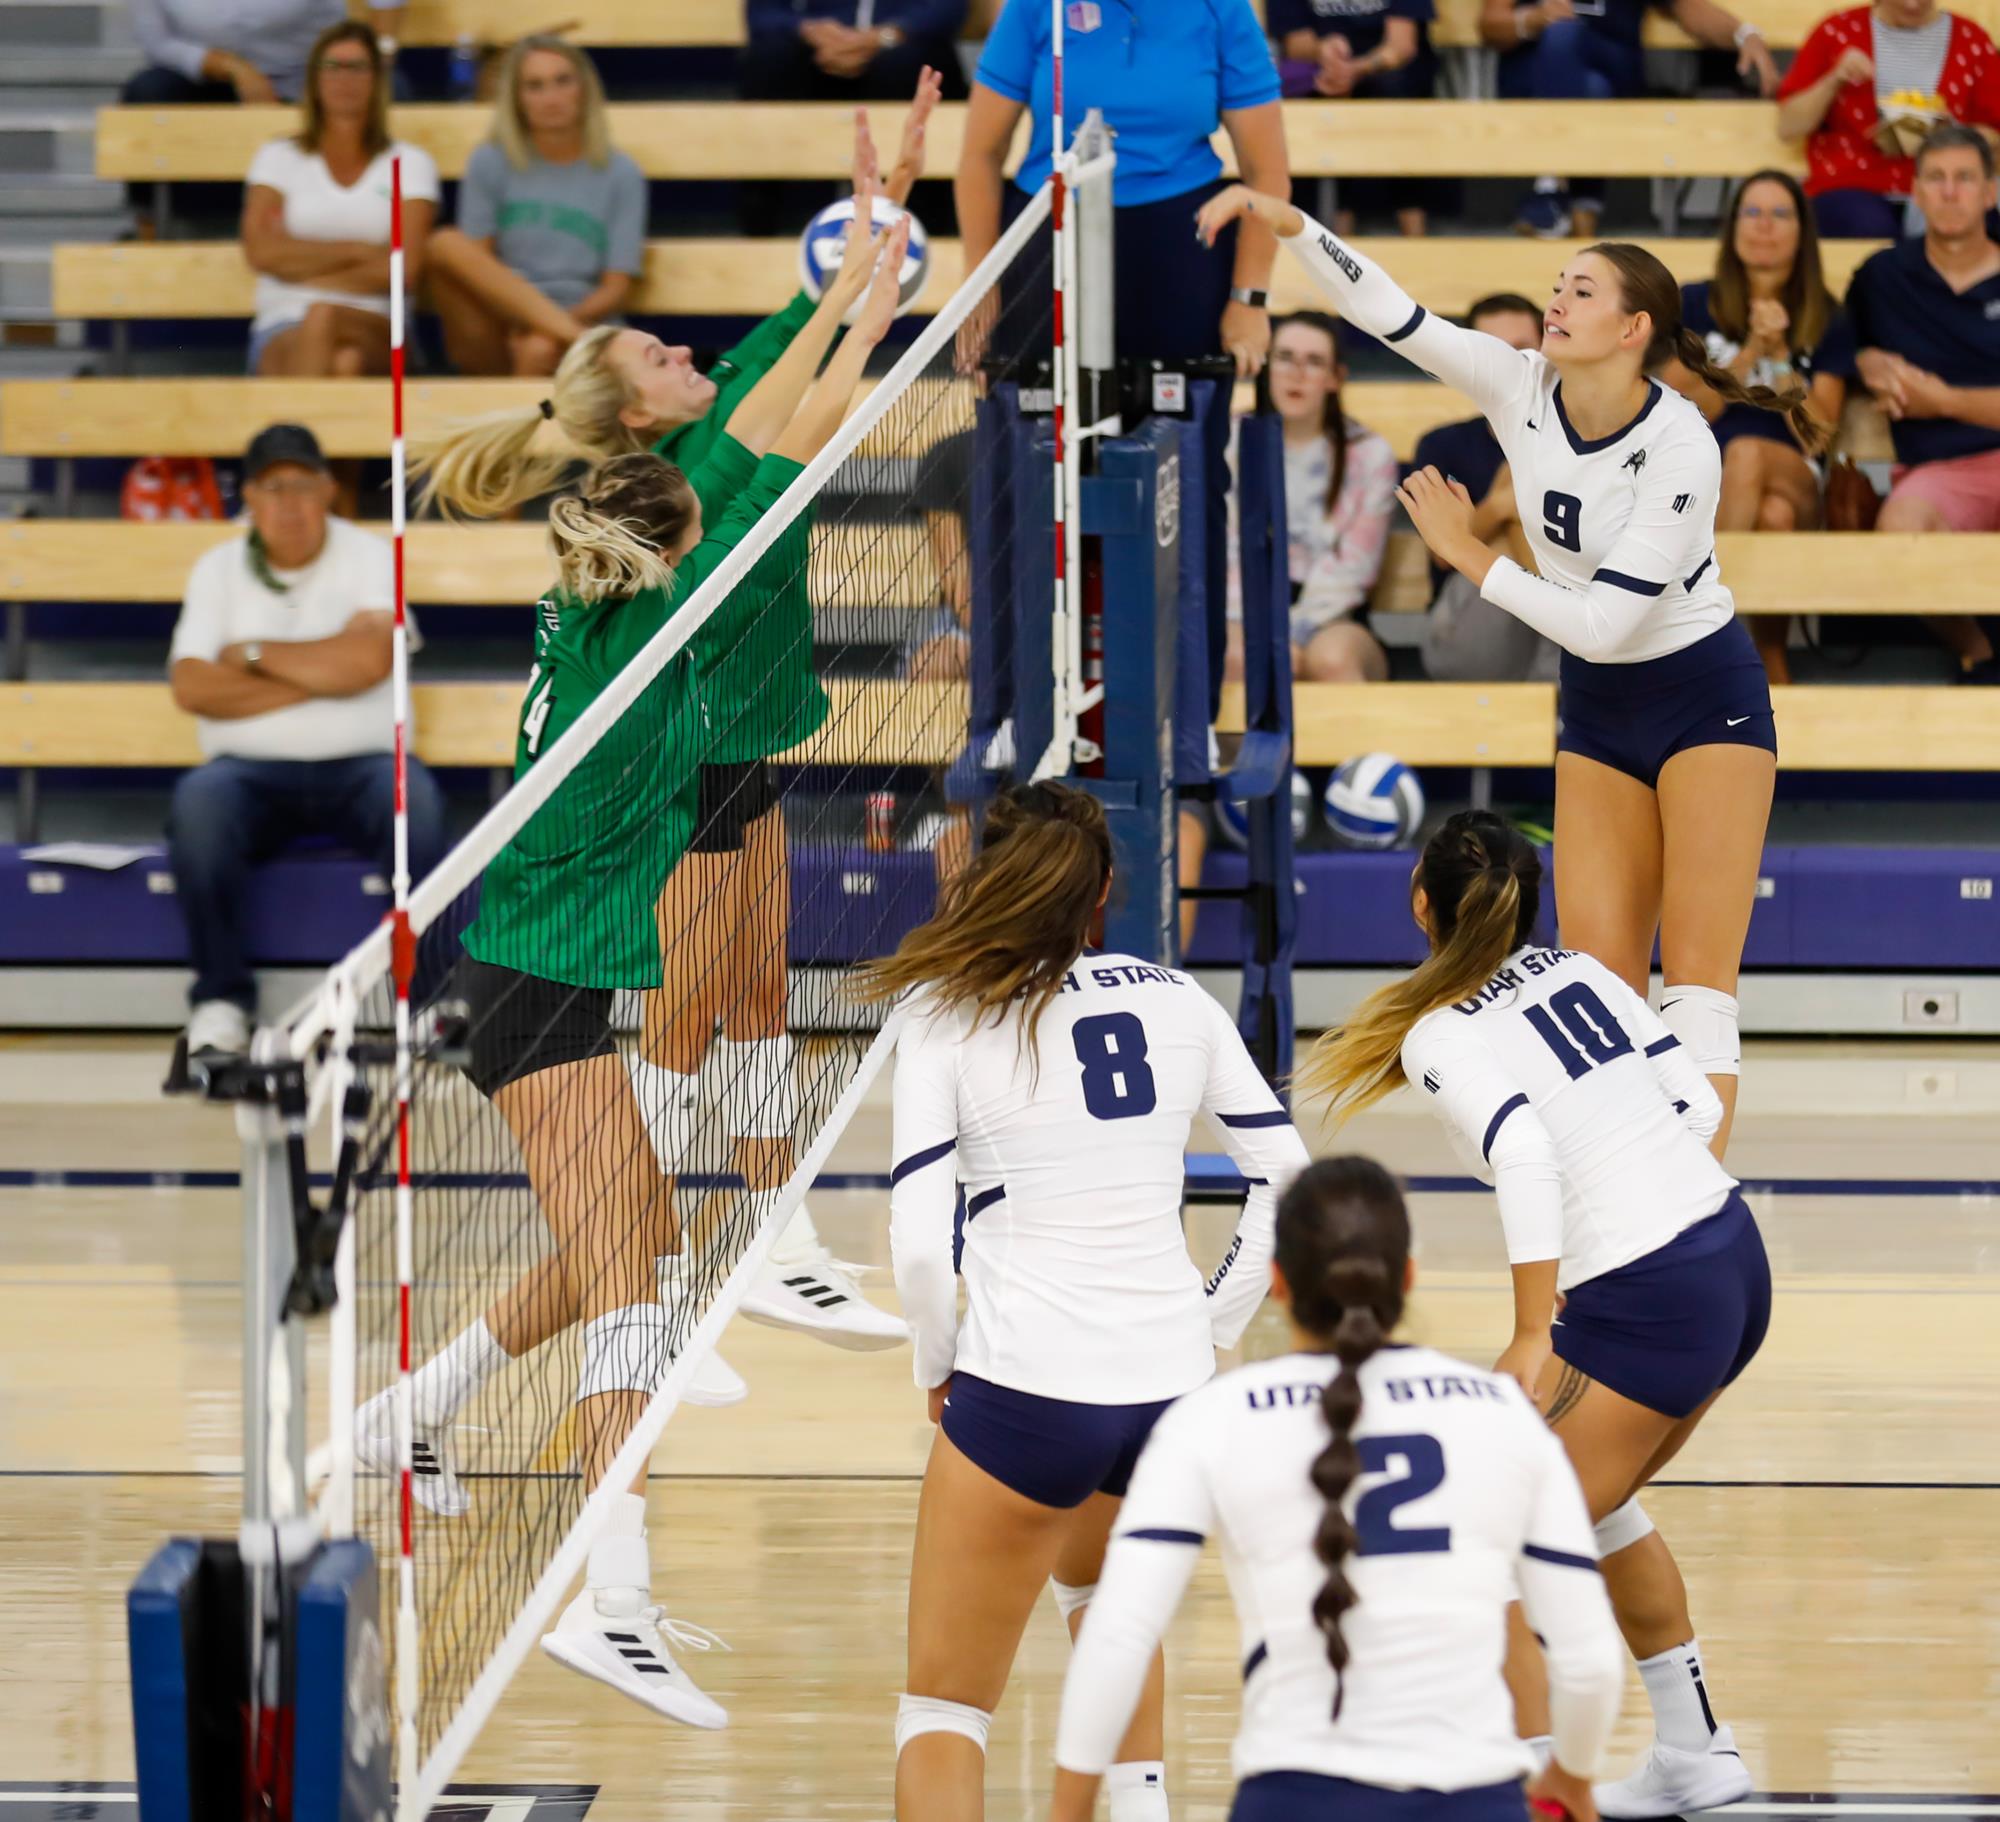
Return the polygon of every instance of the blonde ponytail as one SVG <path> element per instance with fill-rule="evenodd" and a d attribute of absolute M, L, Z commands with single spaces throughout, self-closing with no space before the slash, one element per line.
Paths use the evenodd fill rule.
<path fill-rule="evenodd" d="M 648 451 L 616 457 L 593 470 L 579 491 L 557 500 L 549 511 L 548 534 L 561 589 L 581 603 L 626 599 L 644 590 L 665 587 L 674 575 L 672 556 L 696 522 L 700 506 L 691 484 L 677 467 Z"/>
<path fill-rule="evenodd" d="M 647 437 L 622 421 L 621 413 L 633 402 L 630 390 L 606 357 L 619 328 L 601 324 L 571 344 L 550 383 L 549 396 L 542 406 L 492 413 L 460 423 L 439 437 L 418 442 L 412 449 L 410 473 L 421 480 L 420 505 L 434 505 L 446 519 L 493 518 L 555 490 L 579 461 L 600 461 L 648 447 Z"/>
<path fill-rule="evenodd" d="M 1451 817 L 1426 846 L 1416 877 L 1428 900 L 1432 954 L 1409 975 L 1369 995 L 1342 1028 L 1322 1036 L 1295 1077 L 1301 1096 L 1330 1100 L 1336 1124 L 1374 1104 L 1402 1083 L 1401 1049 L 1412 1027 L 1427 1014 L 1476 995 L 1532 932 L 1539 908 L 1541 865 L 1537 851 L 1502 818 L 1488 811 L 1467 811 Z"/>

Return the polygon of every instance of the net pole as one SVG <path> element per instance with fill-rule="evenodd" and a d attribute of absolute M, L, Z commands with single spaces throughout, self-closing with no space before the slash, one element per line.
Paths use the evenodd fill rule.
<path fill-rule="evenodd" d="M 1072 275 L 1067 256 L 1072 240 L 1065 158 L 1064 103 L 1066 0 L 1050 0 L 1052 67 L 1051 117 L 1052 269 L 1053 585 L 1051 643 L 1054 725 L 1050 750 L 1035 770 L 1036 777 L 1068 771 L 1075 737 L 1076 711 L 1070 657 L 1075 604 L 1072 585 L 1069 462 L 1073 400 L 1070 388 L 1069 311 Z"/>
<path fill-rule="evenodd" d="M 397 1154 L 395 1241 L 398 1306 L 398 1374 L 395 1410 L 399 1516 L 397 1643 L 397 1686 L 399 1814 L 412 1817 L 418 1770 L 417 1618 L 413 1548 L 413 1421 L 412 1354 L 413 1203 L 410 1136 L 410 991 L 415 957 L 409 910 L 408 762 L 409 758 L 409 662 L 405 550 L 406 533 L 404 412 L 406 296 L 402 211 L 402 167 L 399 155 L 391 164 L 391 494 L 394 567 L 393 669 L 394 739 L 394 845 L 391 923 L 391 966 L 395 995 L 395 1075 Z"/>

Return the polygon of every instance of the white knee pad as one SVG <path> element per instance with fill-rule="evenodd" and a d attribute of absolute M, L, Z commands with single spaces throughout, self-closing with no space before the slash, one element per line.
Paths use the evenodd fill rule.
<path fill-rule="evenodd" d="M 729 1132 L 732 1138 L 783 1139 L 792 1137 L 798 1116 L 798 1099 L 793 1075 L 794 1045 L 789 1033 L 753 1040 L 722 1039 L 717 1048 L 724 1077 L 723 1099 L 728 1111 Z"/>
<path fill-rule="evenodd" d="M 951 1733 L 969 1739 L 985 1753 L 992 1719 L 990 1713 L 963 1704 L 904 1693 L 899 1699 L 895 1736 L 898 1756 L 913 1738 L 930 1733 Z"/>
<path fill-rule="evenodd" d="M 1739 1005 L 1735 997 L 1710 987 L 1676 984 L 1665 987 L 1660 1010 L 1661 1019 L 1686 1048 L 1703 1075 L 1740 1075 Z"/>
<path fill-rule="evenodd" d="M 668 1319 L 660 1303 L 627 1306 L 594 1319 L 585 1328 L 582 1366 L 575 1402 L 607 1393 L 627 1391 L 651 1394 L 668 1364 Z"/>
<path fill-rule="evenodd" d="M 699 1118 L 699 1077 L 669 1070 L 634 1053 L 628 1066 L 643 1124 L 663 1175 L 673 1176 L 681 1170 Z"/>
<path fill-rule="evenodd" d="M 1068 1585 L 1052 1579 L 1050 1585 L 1058 1610 L 1066 1624 L 1093 1599 L 1097 1584 L 1081 1585 Z"/>
<path fill-rule="evenodd" d="M 1600 1558 L 1607 1558 L 1638 1542 L 1657 1528 L 1634 1496 L 1597 1523 L 1593 1529 Z"/>

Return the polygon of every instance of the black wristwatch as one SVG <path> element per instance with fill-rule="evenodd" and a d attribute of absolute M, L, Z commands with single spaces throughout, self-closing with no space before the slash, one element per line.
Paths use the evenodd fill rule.
<path fill-rule="evenodd" d="M 1232 286 L 1229 293 L 1231 301 L 1261 309 L 1268 308 L 1269 290 L 1236 286 Z"/>

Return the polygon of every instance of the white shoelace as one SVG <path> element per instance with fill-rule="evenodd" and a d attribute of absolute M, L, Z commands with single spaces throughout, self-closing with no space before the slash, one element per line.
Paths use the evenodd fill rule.
<path fill-rule="evenodd" d="M 694 1623 L 675 1620 L 660 1606 L 652 1605 L 643 1609 L 638 1617 L 649 1624 L 674 1645 L 684 1650 L 708 1651 L 715 1648 L 730 1652 L 731 1647 L 715 1633 Z"/>

